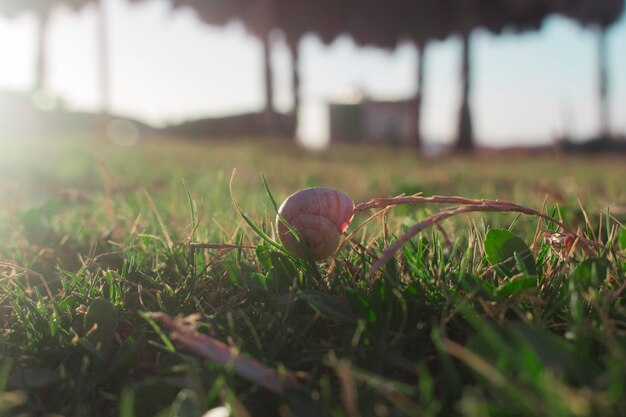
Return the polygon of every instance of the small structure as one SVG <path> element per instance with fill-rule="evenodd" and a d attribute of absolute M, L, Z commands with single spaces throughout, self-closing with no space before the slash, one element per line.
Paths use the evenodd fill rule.
<path fill-rule="evenodd" d="M 409 146 L 417 144 L 417 104 L 415 99 L 384 101 L 366 99 L 353 103 L 329 103 L 330 137 L 330 143 L 344 142 L 353 143 L 368 143 Z"/>

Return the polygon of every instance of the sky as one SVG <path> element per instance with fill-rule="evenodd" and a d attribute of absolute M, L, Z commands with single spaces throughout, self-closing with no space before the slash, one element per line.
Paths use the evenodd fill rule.
<path fill-rule="evenodd" d="M 205 116 L 215 116 L 260 110 L 264 105 L 261 43 L 246 33 L 242 25 L 236 22 L 222 28 L 205 26 L 190 9 L 169 10 L 165 1 L 156 0 L 130 5 L 124 0 L 109 0 L 106 4 L 109 21 L 111 108 L 114 113 L 134 117 L 157 126 Z M 596 33 L 593 28 L 584 28 L 565 18 L 551 17 L 540 31 L 521 34 L 507 33 L 497 36 L 478 30 L 472 36 L 473 117 L 477 141 L 484 145 L 547 144 L 563 133 L 575 138 L 589 137 L 598 131 Z M 326 103 L 345 99 L 359 93 L 378 99 L 399 99 L 412 97 L 416 87 L 417 53 L 410 44 L 404 44 L 392 51 L 356 47 L 347 35 L 326 46 L 313 36 L 307 36 L 301 44 L 302 109 L 298 133 L 302 143 L 322 147 L 328 139 L 328 117 Z M 54 13 L 48 33 L 48 88 L 71 109 L 96 112 L 99 108 L 96 10 L 90 6 L 77 13 L 61 8 Z M 430 43 L 425 50 L 425 82 L 422 132 L 427 143 L 450 143 L 454 136 L 460 96 L 460 40 L 452 37 L 444 41 Z M 35 23 L 31 16 L 24 14 L 10 20 L 0 16 L 0 90 L 28 91 L 34 83 Z M 622 17 L 609 33 L 611 128 L 614 133 L 626 133 L 626 17 Z M 276 107 L 285 112 L 291 108 L 290 54 L 279 38 L 272 52 Z"/>

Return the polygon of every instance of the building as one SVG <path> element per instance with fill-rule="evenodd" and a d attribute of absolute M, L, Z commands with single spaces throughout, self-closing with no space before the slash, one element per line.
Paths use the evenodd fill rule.
<path fill-rule="evenodd" d="M 416 101 L 412 99 L 408 100 L 386 101 L 364 99 L 354 103 L 329 103 L 330 137 L 330 142 L 386 144 L 393 145 L 413 145 L 417 139 L 417 116 Z"/>

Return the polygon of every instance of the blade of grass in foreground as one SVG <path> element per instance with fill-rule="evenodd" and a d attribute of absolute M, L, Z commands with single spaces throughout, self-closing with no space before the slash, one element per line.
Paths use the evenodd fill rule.
<path fill-rule="evenodd" d="M 148 192 L 144 191 L 146 197 L 150 207 L 151 208 L 160 227 L 163 233 L 167 245 L 167 249 L 171 251 L 174 246 L 173 240 L 172 240 L 168 230 L 154 202 Z"/>
<path fill-rule="evenodd" d="M 176 352 L 176 349 L 167 336 L 153 319 L 153 315 L 147 313 L 139 312 L 140 316 L 146 320 L 157 334 L 166 347 L 168 351 L 172 352 Z"/>

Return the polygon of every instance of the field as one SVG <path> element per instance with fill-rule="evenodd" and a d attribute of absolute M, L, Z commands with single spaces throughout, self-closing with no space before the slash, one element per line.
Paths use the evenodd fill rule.
<path fill-rule="evenodd" d="M 411 150 L 342 147 L 316 154 L 282 141 L 194 142 L 149 138 L 130 148 L 83 138 L 50 138 L 0 143 L 0 416 L 25 415 L 97 416 L 401 416 L 626 416 L 626 231 L 626 165 L 622 157 L 575 157 L 558 154 L 419 157 Z M 275 205 L 297 189 L 326 185 L 346 192 L 357 202 L 402 195 L 445 195 L 511 201 L 550 216 L 554 221 L 519 212 L 483 211 L 455 215 L 416 234 L 377 271 L 372 267 L 390 245 L 415 225 L 453 204 L 401 204 L 381 211 L 374 209 L 358 212 L 347 233 L 355 232 L 334 257 L 319 263 L 291 256 L 275 238 Z M 558 228 L 559 219 L 570 231 Z"/>

